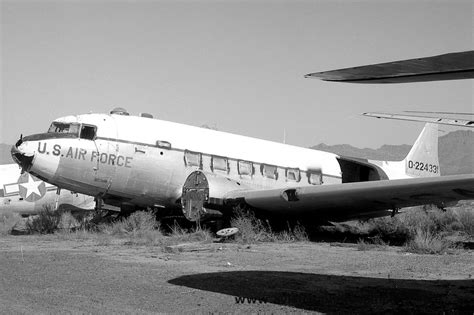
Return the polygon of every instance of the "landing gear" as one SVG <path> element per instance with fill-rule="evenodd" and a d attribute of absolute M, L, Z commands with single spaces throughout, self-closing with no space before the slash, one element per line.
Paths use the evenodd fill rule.
<path fill-rule="evenodd" d="M 393 217 L 397 214 L 399 213 L 400 208 L 393 207 L 395 208 L 392 209 L 391 216 L 392 217 Z"/>

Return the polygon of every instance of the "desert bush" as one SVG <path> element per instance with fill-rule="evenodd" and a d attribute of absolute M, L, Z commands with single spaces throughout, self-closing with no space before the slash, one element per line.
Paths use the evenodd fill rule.
<path fill-rule="evenodd" d="M 100 224 L 98 230 L 104 234 L 128 238 L 126 244 L 131 245 L 149 245 L 151 246 L 160 244 L 164 236 L 159 229 L 159 224 L 153 211 L 138 211 L 133 213 L 129 216 L 118 221 L 106 224 L 104 223 Z M 105 243 L 100 245 L 106 245 Z"/>
<path fill-rule="evenodd" d="M 5 235 L 10 234 L 13 227 L 21 220 L 21 216 L 19 214 L 15 213 L 5 213 L 0 216 L 0 235 Z"/>
<path fill-rule="evenodd" d="M 171 227 L 171 233 L 167 236 L 169 236 L 168 242 L 174 243 L 187 242 L 211 242 L 214 238 L 212 233 L 208 229 L 204 229 L 199 226 L 188 229 L 183 228 L 177 224 Z"/>
<path fill-rule="evenodd" d="M 299 223 L 292 227 L 288 224 L 288 229 L 277 233 L 276 232 L 272 232 L 273 236 L 272 239 L 273 237 L 276 241 L 289 242 L 305 242 L 309 240 L 309 238 L 305 228 L 300 224 Z"/>
<path fill-rule="evenodd" d="M 117 221 L 110 224 L 103 224 L 99 227 L 101 231 L 107 234 L 122 236 L 127 236 L 131 234 L 136 235 L 144 234 L 146 232 L 152 231 L 158 229 L 158 223 L 155 216 L 154 212 L 148 211 L 138 211 L 133 213 L 127 217 Z"/>
<path fill-rule="evenodd" d="M 427 229 L 422 228 L 418 228 L 415 233 L 414 237 L 405 245 L 406 250 L 410 252 L 416 253 L 427 254 L 442 254 L 447 252 L 451 249 L 455 248 L 455 244 L 447 239 Z"/>
<path fill-rule="evenodd" d="M 268 227 L 259 219 L 255 216 L 253 212 L 244 210 L 246 209 L 236 208 L 233 216 L 230 222 L 230 226 L 238 228 L 239 232 L 235 237 L 235 240 L 245 244 L 253 243 L 272 240 L 272 235 L 270 227 Z"/>
<path fill-rule="evenodd" d="M 248 210 L 237 207 L 234 211 L 234 215 L 230 222 L 230 226 L 238 228 L 239 232 L 234 239 L 239 242 L 246 244 L 260 242 L 272 242 L 277 241 L 284 242 L 309 241 L 308 235 L 304 227 L 298 223 L 292 227 L 287 221 L 286 228 L 277 232 L 273 230 L 269 222 L 261 219 L 257 218 L 253 212 Z"/>
<path fill-rule="evenodd" d="M 49 234 L 53 233 L 58 230 L 61 218 L 61 213 L 53 209 L 53 206 L 45 205 L 43 209 L 35 216 L 30 220 L 26 221 L 26 227 L 28 232 L 34 234 L 34 233 L 45 234 Z"/>
<path fill-rule="evenodd" d="M 398 215 L 394 217 L 387 217 L 377 218 L 369 221 L 367 230 L 368 234 L 373 237 L 377 237 L 381 240 L 384 240 L 389 243 L 394 244 L 402 244 L 410 239 L 410 228 L 402 221 Z"/>
<path fill-rule="evenodd" d="M 60 218 L 59 227 L 63 230 L 70 230 L 78 227 L 79 225 L 79 223 L 77 219 L 68 211 L 65 211 L 60 214 Z"/>
<path fill-rule="evenodd" d="M 462 228 L 461 230 L 471 237 L 474 237 L 474 209 L 461 208 L 456 211 L 458 218 L 460 224 Z"/>

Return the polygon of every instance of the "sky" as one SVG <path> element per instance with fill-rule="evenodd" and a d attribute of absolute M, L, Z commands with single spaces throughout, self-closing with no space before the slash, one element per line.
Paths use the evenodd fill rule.
<path fill-rule="evenodd" d="M 412 144 L 423 127 L 421 123 L 374 119 L 361 116 L 362 111 L 397 112 L 411 110 L 474 112 L 474 80 L 448 81 L 385 85 L 344 84 L 304 78 L 307 73 L 474 49 L 474 1 L 147 1 L 0 1 L 0 67 L 0 143 L 13 144 L 21 135 L 45 132 L 53 119 L 62 116 L 92 112 L 108 112 L 115 107 L 125 107 L 131 114 L 150 113 L 156 118 L 198 126 L 206 125 L 228 132 L 282 142 L 286 133 L 286 143 L 306 147 L 321 143 L 376 148 L 384 144 Z M 441 127 L 448 132 L 454 127 Z"/>

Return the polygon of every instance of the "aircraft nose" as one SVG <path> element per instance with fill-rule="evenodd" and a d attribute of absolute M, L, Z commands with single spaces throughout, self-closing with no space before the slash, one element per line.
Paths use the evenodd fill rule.
<path fill-rule="evenodd" d="M 28 150 L 28 143 L 23 141 L 22 137 L 20 137 L 16 144 L 12 146 L 11 150 L 11 154 L 14 161 L 19 165 L 20 165 L 23 171 L 27 171 L 31 168 L 34 157 L 34 152 Z"/>

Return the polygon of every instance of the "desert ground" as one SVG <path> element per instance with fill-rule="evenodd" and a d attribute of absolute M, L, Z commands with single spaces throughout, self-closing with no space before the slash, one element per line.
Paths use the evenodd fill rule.
<path fill-rule="evenodd" d="M 169 247 L 128 245 L 123 242 L 102 242 L 96 239 L 66 239 L 53 235 L 41 236 L 35 235 L 13 236 L 0 236 L 0 313 L 197 313 L 261 313 L 401 313 L 474 313 L 474 250 L 465 250 L 443 255 L 424 255 L 408 253 L 396 247 L 360 251 L 356 244 L 303 242 L 289 243 L 262 243 L 250 245 L 231 243 L 187 244 Z"/>

